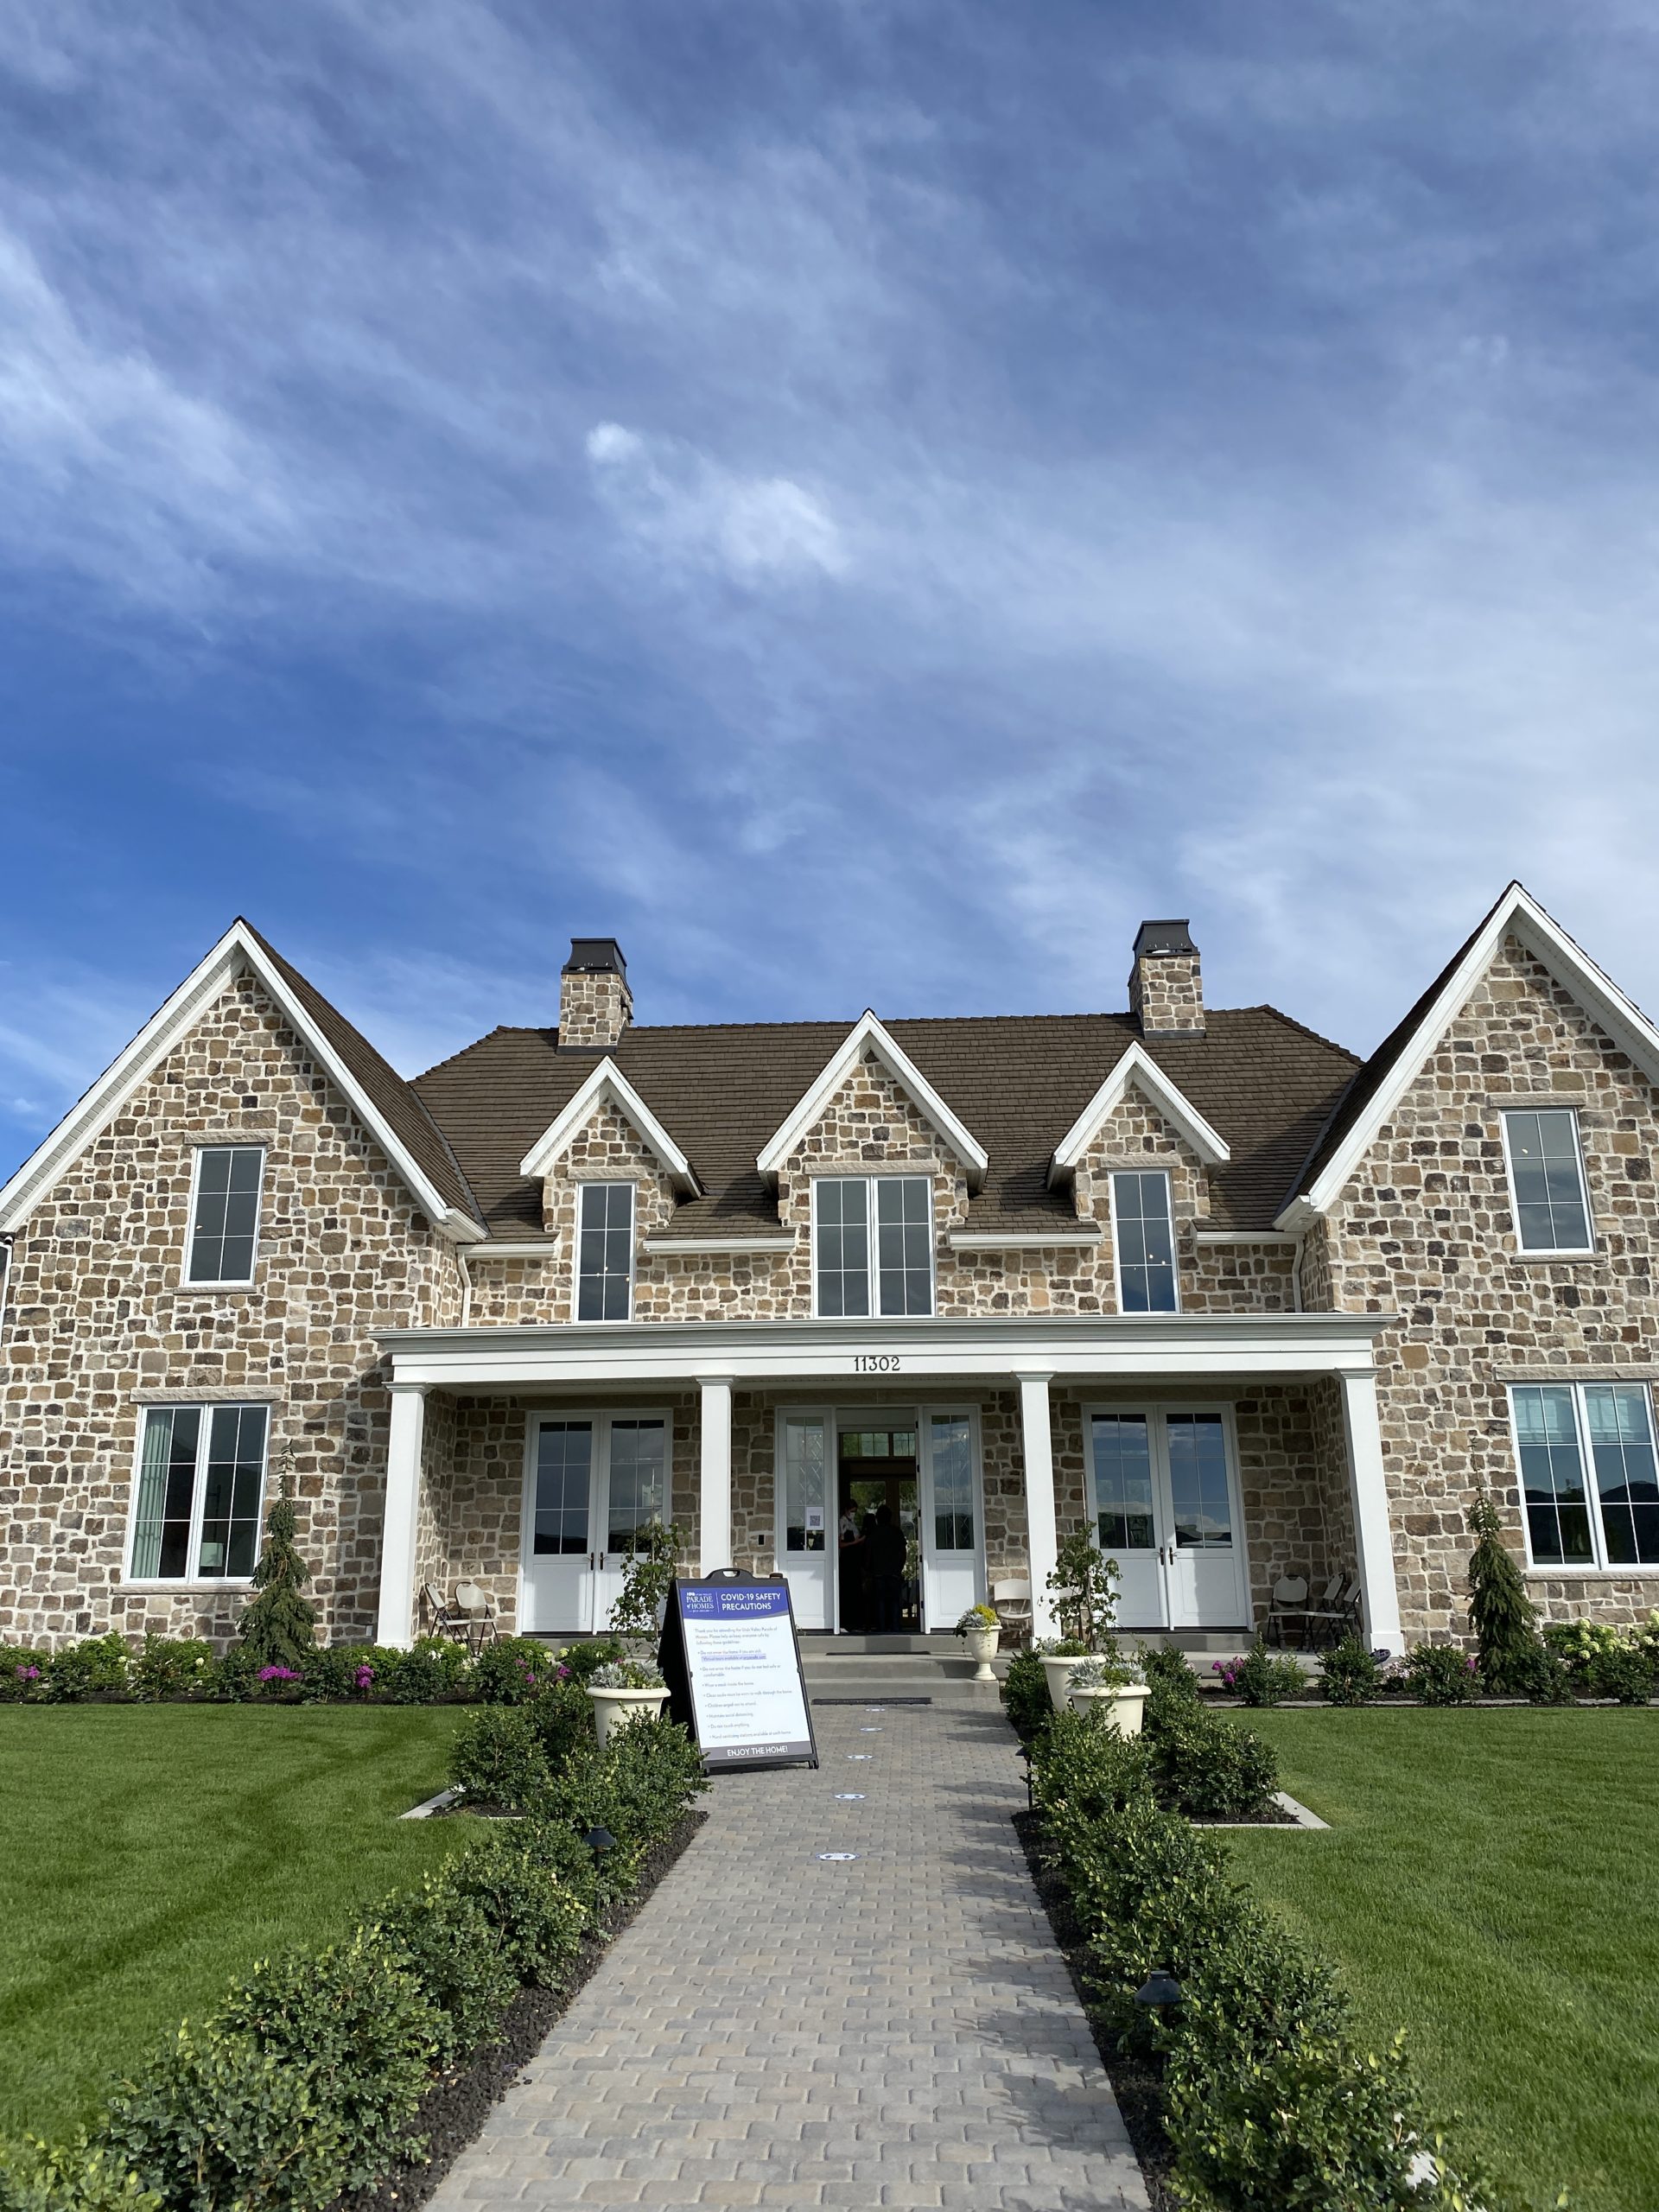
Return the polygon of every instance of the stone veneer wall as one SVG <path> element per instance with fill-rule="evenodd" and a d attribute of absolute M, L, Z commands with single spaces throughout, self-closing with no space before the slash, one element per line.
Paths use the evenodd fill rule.
<path fill-rule="evenodd" d="M 1135 957 L 1128 983 L 1130 1011 L 1139 1018 L 1145 1035 L 1201 1034 L 1205 1027 L 1199 956 L 1196 949 L 1185 953 L 1147 953 Z"/>
<path fill-rule="evenodd" d="M 300 1537 L 326 1632 L 340 1638 L 372 1635 L 376 1614 L 389 1405 L 373 1337 L 383 1327 L 452 1324 L 459 1316 L 459 1280 L 450 1249 L 432 1232 L 397 1176 L 251 976 L 232 982 L 53 1189 L 16 1238 L 0 1355 L 0 1635 L 51 1643 L 108 1630 L 226 1636 L 245 1604 L 245 1592 L 216 1587 L 128 1589 L 121 1582 L 144 1402 L 267 1402 L 272 1475 L 292 1471 Z M 260 1141 L 267 1149 L 256 1284 L 249 1290 L 188 1289 L 181 1281 L 194 1148 L 207 1141 Z"/>
<path fill-rule="evenodd" d="M 632 993 L 624 976 L 615 970 L 566 970 L 562 971 L 558 1039 L 563 1047 L 600 1047 L 617 1044 L 632 1020 Z"/>
<path fill-rule="evenodd" d="M 1540 964 L 1510 938 L 1341 1196 L 1333 1234 L 1316 1260 L 1310 1238 L 1304 1283 L 1328 1266 L 1337 1307 L 1402 1315 L 1377 1341 L 1380 1414 L 1408 1640 L 1465 1631 L 1467 1504 L 1484 1485 L 1502 1505 L 1516 1553 L 1522 1549 L 1522 1514 L 1505 1383 L 1516 1379 L 1659 1378 L 1659 1308 L 1651 1266 L 1659 1231 L 1652 1154 L 1656 1101 L 1652 1089 Z M 1503 1103 L 1576 1104 L 1599 1249 L 1591 1259 L 1557 1261 L 1520 1255 L 1511 1217 L 1499 1117 Z M 1529 1591 L 1548 1617 L 1632 1620 L 1659 1604 L 1659 1571 L 1587 1578 L 1545 1572 L 1529 1577 Z"/>

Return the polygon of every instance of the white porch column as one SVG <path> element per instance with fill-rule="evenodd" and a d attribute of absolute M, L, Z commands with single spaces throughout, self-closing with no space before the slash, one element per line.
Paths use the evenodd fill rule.
<path fill-rule="evenodd" d="M 1033 1635 L 1039 1640 L 1056 1634 L 1052 1597 L 1044 1586 L 1057 1565 L 1057 1535 L 1049 1385 L 1052 1375 L 1045 1372 L 1017 1375 L 1020 1395 L 1033 1613 Z"/>
<path fill-rule="evenodd" d="M 731 1448 L 731 1377 L 699 1377 L 701 1401 L 700 1572 L 704 1574 L 732 1566 Z"/>
<path fill-rule="evenodd" d="M 412 1643 L 414 1627 L 414 1583 L 425 1395 L 423 1385 L 392 1383 L 377 1640 L 383 1646 L 408 1649 Z"/>
<path fill-rule="evenodd" d="M 1339 1373 L 1346 1452 L 1363 1601 L 1365 1635 L 1370 1646 L 1399 1654 L 1404 1648 L 1398 1600 L 1394 1550 L 1379 1425 L 1375 1373 L 1366 1370 Z"/>

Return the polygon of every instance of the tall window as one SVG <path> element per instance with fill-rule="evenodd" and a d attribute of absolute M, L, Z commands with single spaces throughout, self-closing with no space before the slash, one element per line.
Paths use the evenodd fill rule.
<path fill-rule="evenodd" d="M 931 1182 L 926 1175 L 867 1178 L 823 1178 L 814 1182 L 817 1313 L 830 1318 L 928 1314 L 933 1310 Z"/>
<path fill-rule="evenodd" d="M 1111 1200 L 1120 1307 L 1122 1313 L 1173 1313 L 1178 1310 L 1170 1178 L 1164 1171 L 1114 1173 L 1111 1179 Z"/>
<path fill-rule="evenodd" d="M 663 1417 L 613 1417 L 608 1424 L 608 1460 L 607 1548 L 612 1553 L 631 1553 L 640 1533 L 655 1522 L 667 1524 L 667 1433 Z"/>
<path fill-rule="evenodd" d="M 588 1183 L 580 1186 L 577 1315 L 579 1320 L 613 1320 L 630 1319 L 633 1243 L 633 1185 L 626 1183 Z"/>
<path fill-rule="evenodd" d="M 1592 1249 L 1592 1238 L 1576 1113 L 1571 1109 L 1510 1111 L 1502 1116 L 1519 1245 L 1523 1251 L 1578 1253 Z"/>
<path fill-rule="evenodd" d="M 264 1153 L 260 1146 L 202 1147 L 197 1150 L 188 1248 L 187 1281 L 193 1284 L 248 1284 L 253 1278 Z"/>
<path fill-rule="evenodd" d="M 1530 1551 L 1535 1565 L 1586 1568 L 1659 1563 L 1659 1486 L 1649 1390 L 1641 1384 L 1513 1385 L 1510 1393 Z"/>
<path fill-rule="evenodd" d="M 242 1580 L 251 1575 L 257 1554 L 268 1427 L 268 1409 L 257 1405 L 152 1408 L 146 1411 L 134 1516 L 130 1573 L 135 1580 Z"/>

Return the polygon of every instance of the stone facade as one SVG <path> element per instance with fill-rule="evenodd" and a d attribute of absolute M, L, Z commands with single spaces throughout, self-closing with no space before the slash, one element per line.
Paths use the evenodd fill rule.
<path fill-rule="evenodd" d="M 563 1047 L 600 1048 L 616 1045 L 632 1020 L 632 995 L 624 973 L 612 969 L 579 969 L 566 967 L 561 976 L 559 1038 Z"/>
<path fill-rule="evenodd" d="M 1206 1027 L 1198 952 L 1189 944 L 1185 950 L 1138 952 L 1129 978 L 1130 1010 L 1140 1021 L 1143 1034 L 1149 1037 L 1201 1034 Z"/>

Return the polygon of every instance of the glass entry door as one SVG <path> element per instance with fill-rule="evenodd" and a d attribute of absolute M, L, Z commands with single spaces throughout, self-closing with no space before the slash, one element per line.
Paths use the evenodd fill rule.
<path fill-rule="evenodd" d="M 1088 1474 L 1091 1524 L 1098 1546 L 1121 1565 L 1118 1620 L 1124 1630 L 1243 1626 L 1246 1619 L 1245 1586 L 1236 1472 L 1229 1422 L 1219 1409 L 1100 1409 L 1088 1414 Z"/>
<path fill-rule="evenodd" d="M 654 1520 L 667 1522 L 669 1491 L 668 1424 L 664 1414 L 596 1414 L 537 1416 L 531 1424 L 524 1518 L 520 1626 L 524 1632 L 591 1633 L 605 1630 L 638 1532 Z"/>

